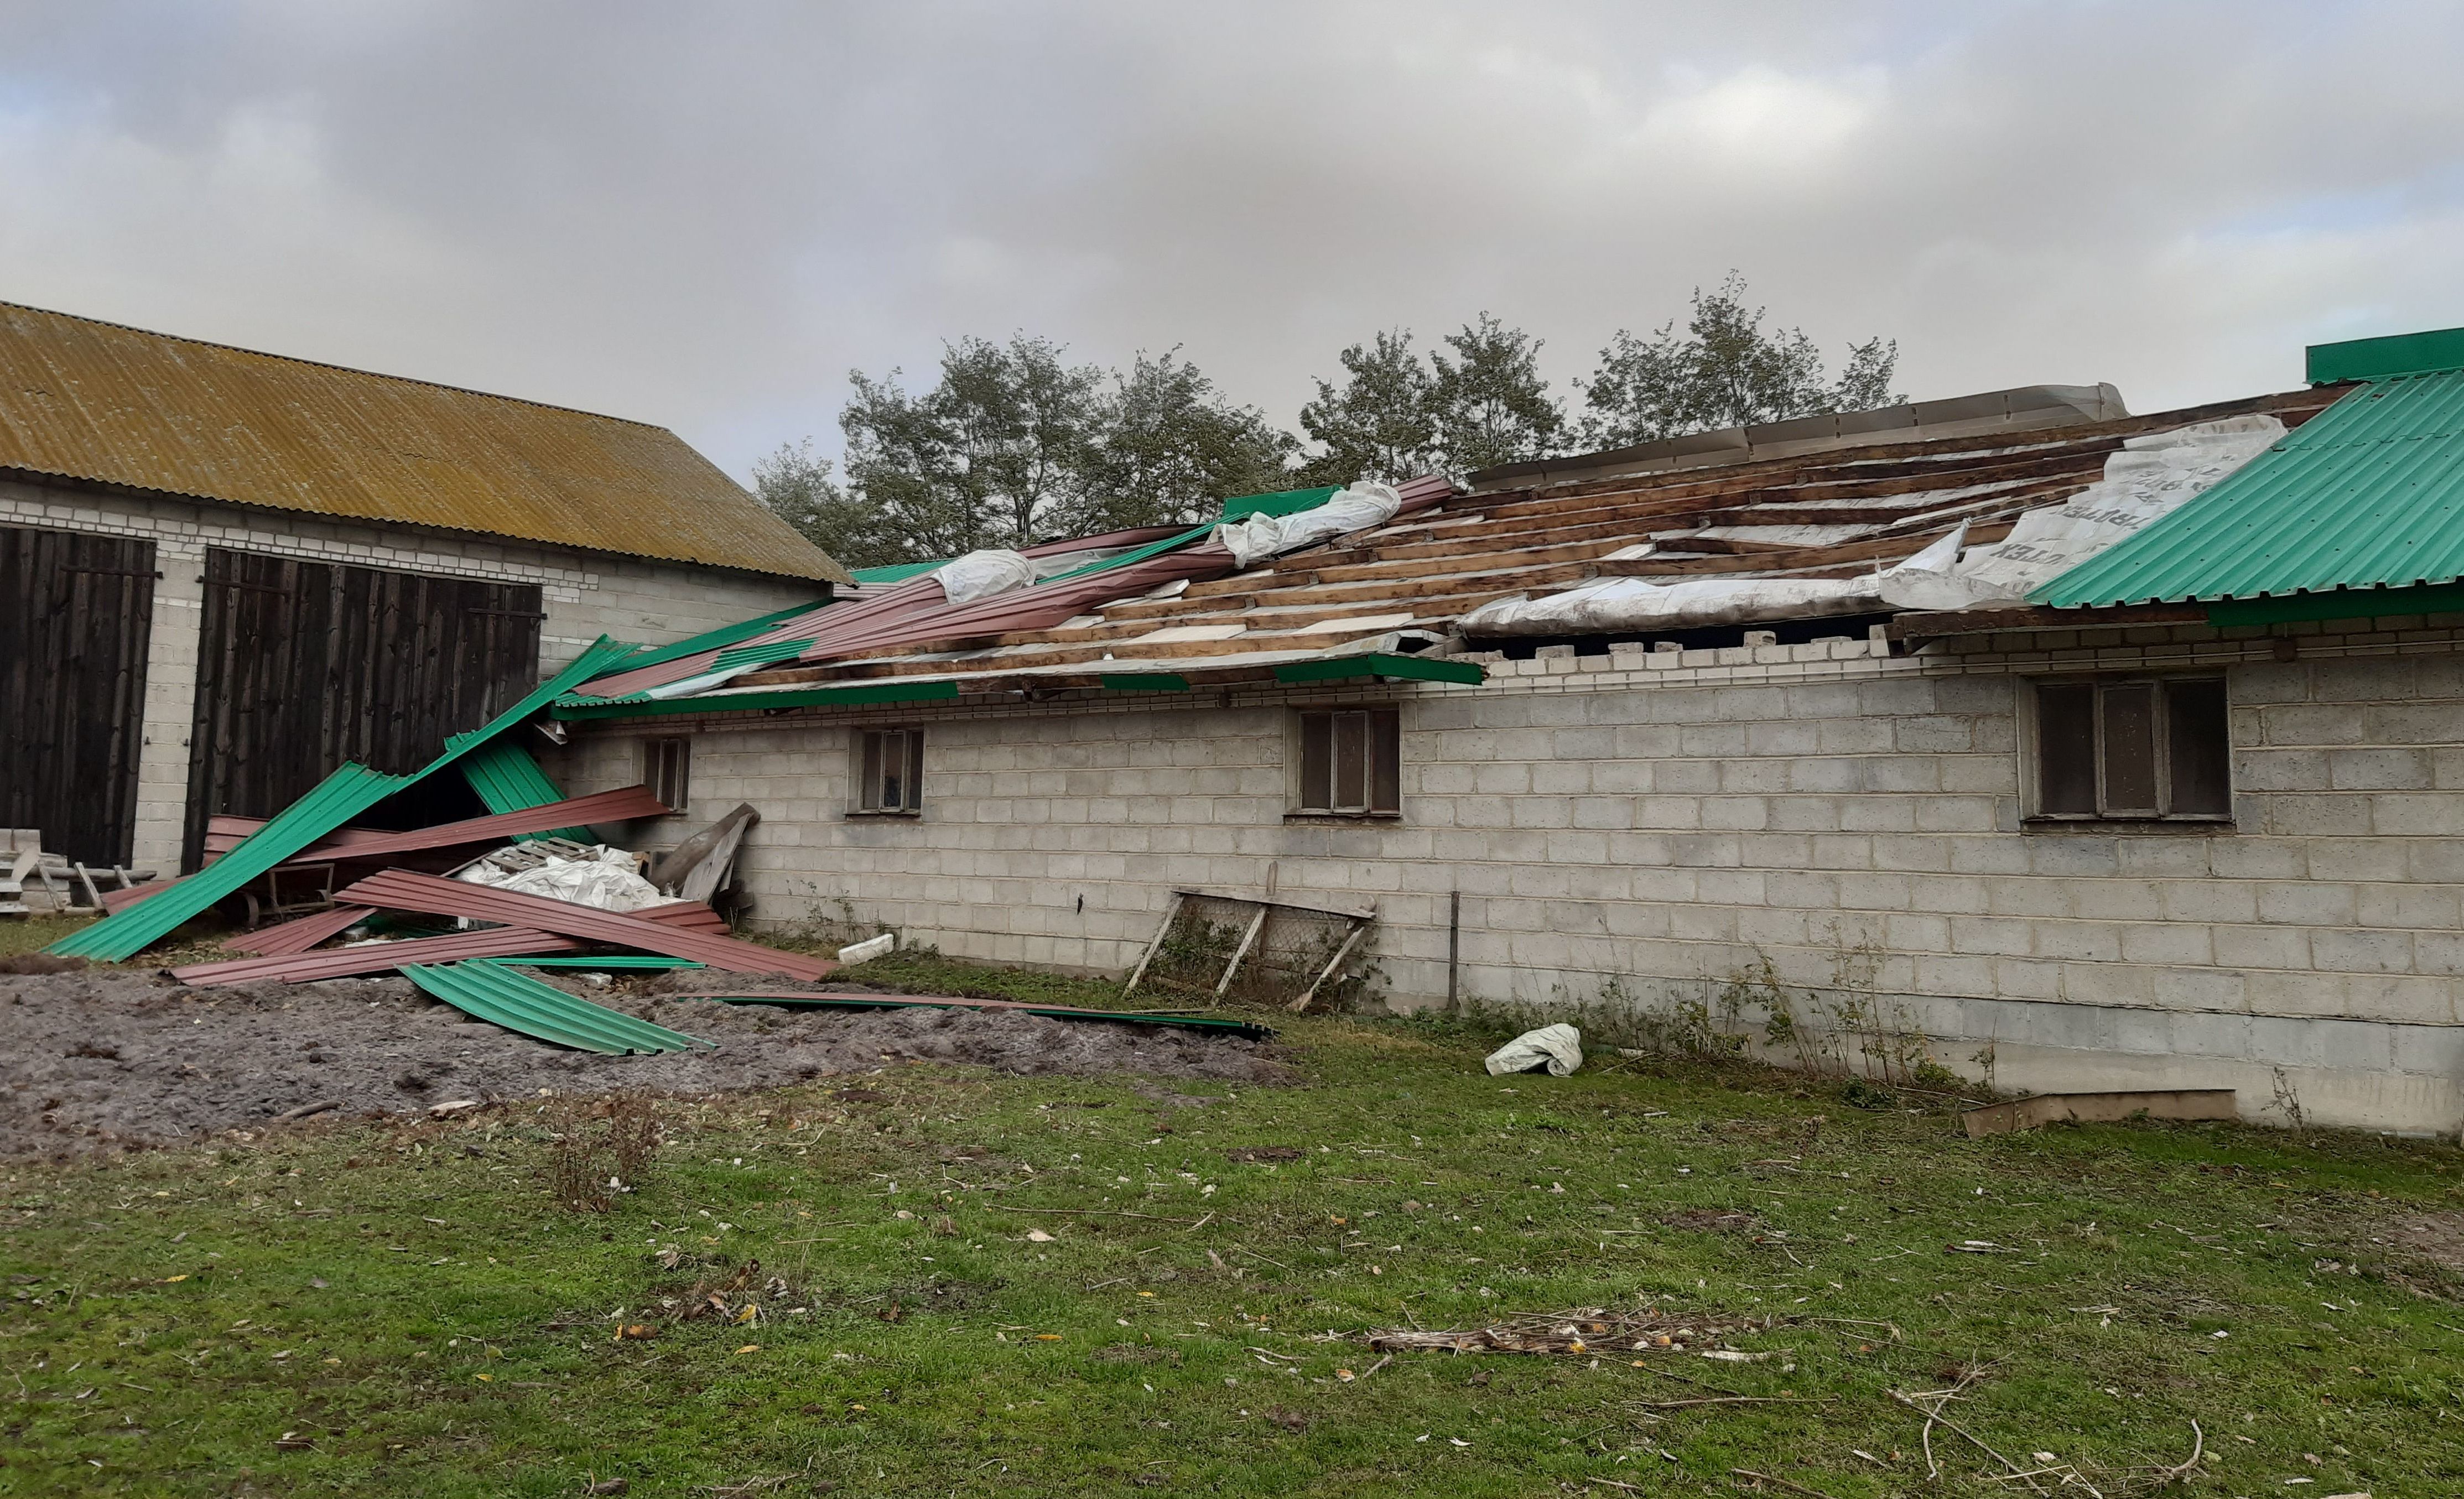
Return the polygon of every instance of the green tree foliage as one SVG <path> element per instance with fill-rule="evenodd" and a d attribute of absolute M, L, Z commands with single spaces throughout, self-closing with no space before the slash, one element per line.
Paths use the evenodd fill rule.
<path fill-rule="evenodd" d="M 902 388 L 896 369 L 878 380 L 851 371 L 852 393 L 839 419 L 846 440 L 844 484 L 805 446 L 783 448 L 755 468 L 762 501 L 850 566 L 910 561 L 1132 527 L 1203 521 L 1225 497 L 1277 488 L 1465 473 L 1582 447 L 1602 450 L 1704 430 L 1895 404 L 1896 342 L 1878 338 L 1852 346 L 1836 380 L 1801 329 L 1765 329 L 1765 309 L 1748 305 L 1746 281 L 1732 271 L 1715 291 L 1695 290 L 1683 333 L 1673 319 L 1647 340 L 1619 329 L 1582 390 L 1586 414 L 1573 424 L 1537 369 L 1541 342 L 1484 312 L 1423 357 L 1409 331 L 1392 328 L 1341 351 L 1339 379 L 1321 379 L 1299 417 L 1313 453 L 1253 408 L 1234 404 L 1176 347 L 1157 358 L 1141 352 L 1126 373 L 1068 364 L 1063 345 L 1020 334 L 1001 344 L 972 337 L 945 345 L 935 386 L 918 395 Z"/>
<path fill-rule="evenodd" d="M 1192 524 L 1213 518 L 1224 497 L 1272 491 L 1287 486 L 1298 441 L 1271 425 L 1256 408 L 1234 406 L 1221 398 L 1212 381 L 1174 349 L 1155 359 L 1140 352 L 1129 372 L 1112 376 L 1113 387 L 1100 402 L 1091 450 L 1067 518 L 1070 532 L 1089 534 L 1160 524 Z"/>
<path fill-rule="evenodd" d="M 1733 270 L 1713 293 L 1695 288 L 1692 314 L 1681 338 L 1673 319 L 1646 342 L 1621 328 L 1603 351 L 1598 368 L 1588 382 L 1578 382 L 1588 408 L 1582 427 L 1583 442 L 1594 449 L 1615 448 L 1697 431 L 1896 404 L 1906 399 L 1889 390 L 1898 354 L 1896 342 L 1878 339 L 1852 345 L 1841 376 L 1833 382 L 1813 341 L 1799 329 L 1763 329 L 1766 308 L 1747 306 L 1747 282 Z"/>
<path fill-rule="evenodd" d="M 1020 335 L 1004 345 L 971 338 L 945 346 L 937 386 L 918 398 L 899 387 L 896 371 L 877 382 L 851 371 L 854 394 L 842 413 L 848 482 L 923 556 L 951 555 L 984 547 L 1029 545 L 1046 518 L 1074 499 L 1096 441 L 1101 370 L 1066 364 L 1060 345 Z"/>
<path fill-rule="evenodd" d="M 853 394 L 842 413 L 847 481 L 843 511 L 816 511 L 843 521 L 835 534 L 873 539 L 902 561 L 952 556 L 986 547 L 1018 547 L 1062 536 L 1203 519 L 1225 496 L 1274 489 L 1287 482 L 1296 440 L 1273 428 L 1256 409 L 1230 406 L 1202 372 L 1171 350 L 1158 359 L 1141 354 L 1126 375 L 1067 363 L 1061 345 L 1021 335 L 1004 345 L 970 338 L 946 346 L 936 386 L 919 396 L 901 388 L 896 370 L 877 381 L 852 371 Z"/>
<path fill-rule="evenodd" d="M 1477 321 L 1445 338 L 1455 356 L 1434 355 L 1435 375 L 1427 389 L 1440 445 L 1449 469 L 1458 474 L 1547 455 L 1556 450 L 1565 429 L 1564 413 L 1536 369 L 1536 357 L 1542 342 L 1503 324 L 1484 311 Z"/>
<path fill-rule="evenodd" d="M 1430 373 L 1412 346 L 1411 334 L 1397 330 L 1376 334 L 1370 344 L 1354 344 L 1338 355 L 1345 373 L 1342 385 L 1319 379 L 1316 399 L 1304 406 L 1299 416 L 1304 431 L 1324 450 L 1304 466 L 1300 481 L 1308 484 L 1349 483 L 1364 478 L 1393 482 L 1433 472 L 1442 466 Z"/>
<path fill-rule="evenodd" d="M 891 524 L 881 507 L 865 496 L 852 495 L 833 480 L 831 461 L 814 454 L 809 440 L 786 446 L 754 464 L 755 494 L 760 502 L 808 540 L 848 567 L 864 567 L 909 560 L 912 546 Z"/>

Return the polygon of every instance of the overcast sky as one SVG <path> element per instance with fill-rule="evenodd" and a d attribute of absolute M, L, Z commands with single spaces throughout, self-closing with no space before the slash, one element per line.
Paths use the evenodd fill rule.
<path fill-rule="evenodd" d="M 1880 332 L 1902 342 L 1902 387 L 1920 399 L 2031 383 L 2115 382 L 2137 411 L 2297 386 L 2304 342 L 2464 323 L 2464 8 L 2451 4 L 1596 3 L 755 3 L 0 0 L 0 298 L 668 424 L 740 477 L 759 454 L 809 432 L 833 449 L 847 369 L 929 371 L 944 338 L 1032 331 L 1106 364 L 1177 344 L 1229 391 L 1288 424 L 1343 345 L 1396 324 L 1432 337 L 1486 309 L 1547 339 L 1545 365 L 1564 395 L 1614 328 L 1657 326 L 1733 266 L 1773 312 L 1827 347 Z"/>

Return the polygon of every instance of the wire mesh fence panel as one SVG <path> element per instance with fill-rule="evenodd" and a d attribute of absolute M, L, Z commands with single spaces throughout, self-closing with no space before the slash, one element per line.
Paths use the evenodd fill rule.
<path fill-rule="evenodd" d="M 1139 992 L 1184 1003 L 1213 1003 L 1218 1001 L 1240 1004 L 1288 1003 L 1309 987 L 1342 948 L 1358 919 L 1344 915 L 1228 897 L 1192 893 L 1183 897 L 1140 982 Z M 1236 956 L 1240 961 L 1228 987 L 1221 983 Z"/>

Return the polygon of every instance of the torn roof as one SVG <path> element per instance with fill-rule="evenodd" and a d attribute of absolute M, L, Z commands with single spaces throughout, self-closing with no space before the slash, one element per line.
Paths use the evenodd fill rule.
<path fill-rule="evenodd" d="M 406 523 L 820 582 L 846 583 L 847 573 L 674 434 L 660 427 L 475 391 L 197 341 L 0 302 L 0 472 L 384 523 Z"/>
<path fill-rule="evenodd" d="M 951 606 L 928 575 L 874 599 L 894 628 L 831 630 L 828 610 L 805 622 L 798 649 L 702 691 L 671 669 L 664 686 L 628 672 L 589 683 L 588 694 L 669 692 L 653 705 L 568 697 L 559 712 L 584 717 L 891 702 L 1069 690 L 1164 690 L 1354 675 L 1477 680 L 1477 667 L 1442 661 L 1460 619 L 1483 605 L 1519 595 L 1544 595 L 1609 576 L 1665 581 L 1856 578 L 1909 557 L 1965 523 L 1969 544 L 1997 542 L 2023 512 L 2057 504 L 2097 482 L 2125 439 L 2240 414 L 2268 414 L 2296 429 L 2342 392 L 2306 389 L 2170 412 L 1859 446 L 1720 467 L 1514 484 L 1463 494 L 1441 479 L 1415 481 L 1405 509 L 1385 523 L 1240 569 L 1215 542 L 1188 539 L 1127 568 Z"/>
<path fill-rule="evenodd" d="M 2035 593 L 2036 602 L 2057 608 L 2275 598 L 2421 587 L 2464 581 L 2464 367 L 2404 371 L 2347 388 L 2330 408 L 2217 484 L 2127 540 L 2070 569 Z M 2445 357 L 2464 361 L 2464 338 L 2451 332 Z"/>

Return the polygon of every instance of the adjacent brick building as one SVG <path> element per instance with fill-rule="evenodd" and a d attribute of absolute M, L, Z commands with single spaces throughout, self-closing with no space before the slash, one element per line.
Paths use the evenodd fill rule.
<path fill-rule="evenodd" d="M 632 422 L 0 304 L 0 827 L 43 828 L 47 848 L 90 863 L 179 869 L 212 811 L 268 816 L 342 760 L 425 761 L 442 734 L 473 727 L 603 633 L 657 644 L 770 609 L 825 599 L 845 574 L 670 431 Z"/>

